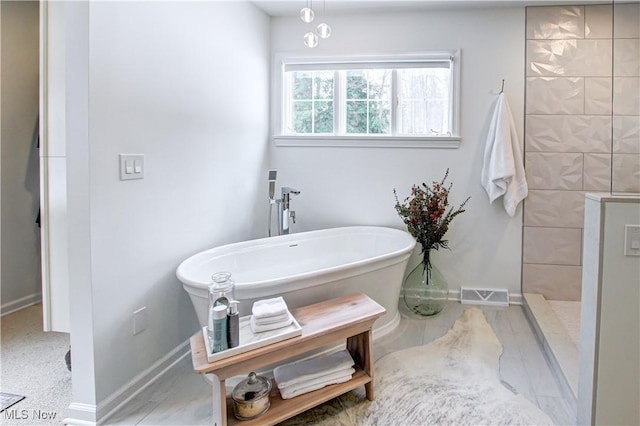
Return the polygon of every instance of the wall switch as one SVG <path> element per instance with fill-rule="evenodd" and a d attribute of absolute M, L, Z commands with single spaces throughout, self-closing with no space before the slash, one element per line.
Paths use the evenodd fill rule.
<path fill-rule="evenodd" d="M 624 256 L 640 256 L 640 225 L 631 225 L 627 224 L 625 227 L 625 239 Z"/>
<path fill-rule="evenodd" d="M 119 154 L 120 176 L 120 180 L 144 179 L 144 154 Z"/>
<path fill-rule="evenodd" d="M 143 307 L 133 312 L 133 329 L 132 331 L 134 335 L 138 334 L 146 329 L 147 325 L 147 314 L 146 307 Z"/>

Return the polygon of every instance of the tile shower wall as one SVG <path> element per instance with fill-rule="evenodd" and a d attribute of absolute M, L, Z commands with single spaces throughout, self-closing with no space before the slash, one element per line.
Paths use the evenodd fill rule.
<path fill-rule="evenodd" d="M 610 5 L 535 7 L 527 8 L 526 47 L 525 163 L 530 191 L 524 205 L 523 268 L 523 292 L 538 293 L 552 300 L 580 300 L 581 284 L 582 234 L 585 192 L 640 192 L 640 2 Z"/>

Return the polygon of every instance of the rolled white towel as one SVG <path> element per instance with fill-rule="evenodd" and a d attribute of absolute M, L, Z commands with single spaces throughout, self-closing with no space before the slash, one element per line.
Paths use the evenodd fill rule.
<path fill-rule="evenodd" d="M 350 368 L 355 364 L 349 352 L 346 349 L 341 351 L 331 354 L 300 361 L 293 362 L 276 367 L 273 372 L 275 380 L 279 387 L 287 388 L 297 384 L 308 382 L 311 380 Z"/>
<path fill-rule="evenodd" d="M 317 390 L 329 385 L 343 383 L 351 380 L 353 372 L 356 370 L 352 368 L 351 369 L 328 376 L 322 380 L 318 379 L 307 385 L 302 383 L 296 386 L 285 388 L 280 390 L 281 397 L 284 399 L 289 399 L 312 391 Z"/>
<path fill-rule="evenodd" d="M 267 325 L 279 322 L 288 320 L 290 317 L 290 313 L 287 311 L 286 313 L 279 315 L 270 317 L 258 318 L 253 317 L 256 325 Z"/>
<path fill-rule="evenodd" d="M 268 324 L 257 324 L 254 316 L 251 317 L 250 324 L 251 329 L 254 334 L 265 332 L 281 328 L 286 327 L 292 324 L 293 320 L 292 316 L 289 313 L 286 320 Z"/>
<path fill-rule="evenodd" d="M 275 298 L 259 300 L 253 303 L 252 310 L 252 314 L 256 319 L 260 319 L 277 316 L 283 314 L 288 313 L 288 308 L 284 300 L 281 296 Z"/>

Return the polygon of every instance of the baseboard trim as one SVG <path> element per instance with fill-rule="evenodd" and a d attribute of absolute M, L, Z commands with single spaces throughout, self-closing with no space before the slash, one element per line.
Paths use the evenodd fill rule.
<path fill-rule="evenodd" d="M 118 410 L 145 389 L 159 379 L 172 367 L 190 354 L 189 339 L 179 345 L 155 363 L 96 405 L 77 403 L 71 403 L 68 410 L 68 417 L 62 422 L 66 425 L 83 426 L 93 426 L 102 424 L 110 417 L 117 413 Z"/>
<path fill-rule="evenodd" d="M 30 295 L 29 295 L 10 302 L 5 303 L 0 306 L 0 317 L 16 312 L 20 310 L 36 304 L 41 303 L 42 299 L 42 293 L 35 293 Z"/>
<path fill-rule="evenodd" d="M 63 424 L 67 425 L 78 426 L 88 426 L 97 424 L 95 419 L 96 413 L 96 405 L 72 402 L 68 408 L 68 417 L 63 420 Z"/>
<path fill-rule="evenodd" d="M 179 345 L 170 352 L 155 363 L 98 404 L 96 411 L 96 416 L 99 424 L 101 424 L 116 413 L 123 406 L 145 389 L 160 378 L 172 367 L 190 354 L 190 343 L 188 338 L 186 341 Z"/>

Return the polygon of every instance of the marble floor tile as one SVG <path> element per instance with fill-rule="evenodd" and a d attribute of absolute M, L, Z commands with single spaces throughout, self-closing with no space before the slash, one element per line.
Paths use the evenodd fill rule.
<path fill-rule="evenodd" d="M 479 306 L 504 347 L 500 360 L 500 373 L 503 380 L 512 388 L 542 409 L 559 424 L 574 424 L 566 402 L 563 398 L 542 351 L 520 306 L 500 307 Z M 111 425 L 189 425 L 212 424 L 212 387 L 202 377 L 192 371 L 191 360 L 187 355 L 155 382 L 130 401 L 105 423 Z M 398 328 L 388 335 L 374 341 L 374 356 L 377 360 L 389 352 L 431 342 L 447 333 L 459 316 L 467 309 L 473 306 L 450 301 L 444 311 L 435 316 L 427 318 L 416 317 L 400 304 L 402 318 Z"/>
<path fill-rule="evenodd" d="M 568 404 L 564 398 L 537 396 L 539 407 L 553 420 L 556 425 L 576 425 L 576 420 L 572 414 Z"/>
<path fill-rule="evenodd" d="M 524 313 L 522 306 L 513 305 L 508 307 L 507 315 L 511 326 L 514 333 L 528 333 L 533 334 L 531 327 Z"/>
<path fill-rule="evenodd" d="M 511 330 L 499 329 L 494 328 L 494 332 L 500 341 L 503 347 L 502 357 L 514 358 L 518 358 L 521 356 L 519 348 L 516 340 L 515 335 Z"/>
<path fill-rule="evenodd" d="M 518 344 L 525 369 L 534 391 L 537 396 L 562 397 L 556 378 L 553 375 L 540 345 L 535 336 L 531 333 L 515 333 L 516 340 Z"/>
<path fill-rule="evenodd" d="M 423 344 L 423 337 L 425 326 L 424 321 L 417 320 L 413 319 L 403 318 L 401 322 L 394 331 L 374 341 L 373 345 L 374 359 L 377 360 L 388 353 L 402 349 Z"/>
<path fill-rule="evenodd" d="M 134 397 L 128 402 L 124 408 L 120 409 L 117 413 L 106 420 L 105 425 L 112 425 L 116 426 L 123 425 L 135 425 L 142 421 L 148 414 L 160 405 L 160 402 L 150 401 L 147 399 L 138 397 Z"/>
<path fill-rule="evenodd" d="M 536 405 L 538 404 L 535 394 L 527 375 L 523 374 L 525 368 L 521 358 L 517 357 L 506 357 L 502 356 L 500 359 L 500 377 L 519 393 Z"/>

